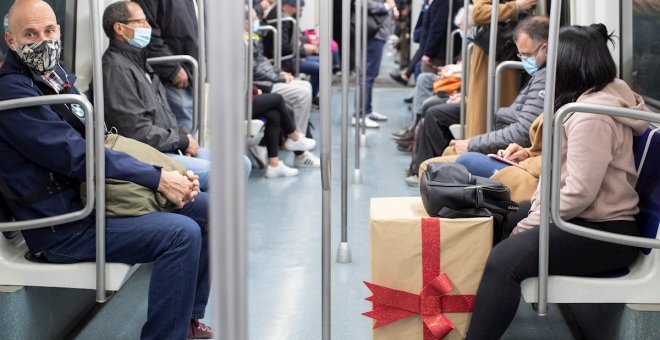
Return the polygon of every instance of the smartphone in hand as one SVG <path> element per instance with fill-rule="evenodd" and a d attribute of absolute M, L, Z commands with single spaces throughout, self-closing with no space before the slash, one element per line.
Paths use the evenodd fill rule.
<path fill-rule="evenodd" d="M 494 159 L 510 165 L 515 166 L 524 170 L 526 170 L 526 167 L 520 164 L 510 160 L 502 157 L 495 154 L 488 154 L 487 156 L 492 158 Z"/>

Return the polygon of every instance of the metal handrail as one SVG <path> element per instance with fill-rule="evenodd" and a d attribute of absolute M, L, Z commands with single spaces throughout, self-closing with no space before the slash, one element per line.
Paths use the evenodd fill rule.
<path fill-rule="evenodd" d="M 205 146 L 206 122 L 206 85 L 207 71 L 206 39 L 205 28 L 206 14 L 205 5 L 206 1 L 197 1 L 197 5 L 198 13 L 197 17 L 198 33 L 198 48 L 199 54 L 198 58 L 199 70 L 199 75 L 197 78 L 199 99 L 198 97 L 199 109 L 198 126 L 197 130 L 198 134 L 198 144 L 201 146 Z"/>
<path fill-rule="evenodd" d="M 448 14 L 446 30 L 446 48 L 445 65 L 449 65 L 449 64 L 453 63 L 453 42 L 452 38 L 453 10 L 453 5 L 454 1 L 450 0 L 448 3 Z M 450 50 L 450 45 L 452 46 L 451 51 Z"/>
<path fill-rule="evenodd" d="M 331 49 L 332 24 L 330 15 L 320 15 L 320 22 L 320 101 L 321 123 L 321 152 L 322 190 L 322 295 L 322 340 L 331 340 L 331 240 L 332 235 L 331 216 L 331 183 L 332 123 L 332 93 L 331 89 L 332 75 Z M 321 13 L 333 13 L 332 6 L 332 1 L 319 1 Z"/>
<path fill-rule="evenodd" d="M 192 87 L 193 97 L 193 107 L 192 128 L 189 134 L 195 135 L 198 131 L 200 124 L 200 107 L 201 103 L 199 101 L 199 85 L 197 81 L 199 74 L 199 65 L 196 59 L 189 55 L 174 55 L 170 56 L 156 57 L 146 59 L 148 64 L 159 64 L 180 63 L 184 62 L 190 64 L 193 70 L 192 80 L 190 82 Z"/>
<path fill-rule="evenodd" d="M 63 95 L 54 95 L 16 99 L 0 101 L 0 111 L 36 106 L 74 103 L 80 105 L 84 112 L 86 117 L 85 132 L 86 136 L 89 136 L 86 140 L 86 179 L 87 183 L 93 183 L 94 173 L 94 139 L 90 137 L 94 135 L 94 118 L 92 114 L 92 106 L 85 96 L 80 95 L 67 94 Z M 95 195 L 95 190 L 94 185 L 87 185 L 86 191 L 87 201 L 85 205 L 81 210 L 56 216 L 48 217 L 25 221 L 6 222 L 0 223 L 0 232 L 28 230 L 58 225 L 68 223 L 82 219 L 90 215 L 94 211 Z"/>
<path fill-rule="evenodd" d="M 660 248 L 660 240 L 641 237 L 636 237 L 617 234 L 580 226 L 563 220 L 560 215 L 560 197 L 561 167 L 562 127 L 562 123 L 568 115 L 575 112 L 586 113 L 602 114 L 610 116 L 617 116 L 634 119 L 660 123 L 660 114 L 625 108 L 583 103 L 571 103 L 561 107 L 557 112 L 552 122 L 553 128 L 553 140 L 552 147 L 550 151 L 552 156 L 551 181 L 549 185 L 551 189 L 551 195 L 550 208 L 553 223 L 563 230 L 570 233 L 585 237 L 607 242 L 637 247 L 652 248 Z M 541 241 L 547 244 L 548 238 L 544 237 Z"/>
<path fill-rule="evenodd" d="M 485 118 L 490 122 L 493 127 L 495 123 L 494 115 L 496 111 L 500 108 L 501 102 L 501 90 L 502 86 L 501 81 L 504 70 L 509 69 L 523 69 L 522 62 L 514 61 L 506 61 L 499 64 L 496 69 L 495 78 L 495 83 L 493 107 L 493 111 Z"/>
<path fill-rule="evenodd" d="M 466 110 L 467 106 L 466 99 L 468 94 L 469 74 L 471 51 L 468 47 L 468 31 L 470 10 L 469 6 L 470 4 L 470 0 L 464 0 L 464 22 L 463 31 L 464 33 L 461 46 L 462 68 L 462 77 L 460 111 L 460 123 L 461 127 L 460 132 L 459 139 L 465 139 L 465 132 Z"/>
<path fill-rule="evenodd" d="M 348 221 L 347 217 L 348 201 L 348 129 L 349 87 L 349 83 L 350 33 L 350 0 L 342 0 L 342 7 L 342 64 L 341 93 L 342 97 L 341 106 L 342 117 L 341 124 L 341 241 L 337 252 L 336 261 L 339 263 L 350 263 L 352 259 L 350 249 L 348 242 Z"/>
<path fill-rule="evenodd" d="M 296 61 L 294 67 L 295 75 L 298 76 L 300 72 L 300 44 L 299 46 L 300 40 L 300 16 L 301 0 L 296 0 L 296 12 L 294 30 L 295 28 L 294 38 L 298 47 L 295 50 L 295 59 Z"/>
<path fill-rule="evenodd" d="M 456 30 L 451 31 L 450 36 L 448 40 L 447 46 L 446 63 L 447 64 L 453 63 L 454 49 L 454 44 L 456 37 L 456 36 L 460 34 L 461 30 L 457 28 Z"/>
<path fill-rule="evenodd" d="M 551 157 L 542 157 L 542 171 L 540 187 L 540 214 L 539 237 L 539 277 L 537 313 L 544 316 L 547 312 L 548 270 L 549 249 L 547 243 L 543 243 L 542 241 L 549 238 L 550 200 L 550 195 Z M 562 0 L 552 0 L 550 17 L 549 22 L 549 31 L 546 64 L 546 74 L 544 112 L 549 116 L 555 111 L 554 107 L 557 61 L 557 50 Z M 543 124 L 542 150 L 551 150 L 552 144 L 552 124 Z"/>
<path fill-rule="evenodd" d="M 492 2 L 491 9 L 490 34 L 488 60 L 488 77 L 487 100 L 486 117 L 492 117 L 494 114 L 494 95 L 495 79 L 496 57 L 497 39 L 499 16 L 499 1 L 495 2 Z M 491 132 L 493 128 L 492 120 L 487 120 L 487 132 Z"/>
<path fill-rule="evenodd" d="M 299 42 L 299 38 L 300 37 L 296 38 L 297 33 L 300 33 L 296 31 L 294 34 L 294 47 L 292 53 L 285 56 L 280 54 L 282 54 L 282 49 L 280 46 L 279 53 L 280 62 L 286 60 L 290 60 L 295 59 L 297 54 L 299 60 L 299 49 L 300 47 Z M 284 17 L 280 20 L 281 22 L 290 21 L 294 26 L 294 28 L 299 26 L 297 20 L 292 17 Z M 278 19 L 272 19 L 267 21 L 267 23 L 278 23 Z M 281 63 L 279 67 L 281 69 Z M 281 45 L 281 40 L 280 43 Z"/>
<path fill-rule="evenodd" d="M 209 120 L 212 132 L 211 139 L 211 179 L 212 187 L 209 204 L 209 237 L 210 281 L 215 283 L 211 294 L 214 298 L 213 324 L 218 325 L 216 339 L 247 340 L 246 255 L 245 192 L 244 163 L 244 143 L 237 145 L 236 140 L 244 140 L 244 118 L 240 113 L 245 111 L 243 89 L 245 73 L 243 69 L 245 60 L 241 49 L 243 42 L 245 8 L 243 1 L 208 1 L 209 14 L 208 31 L 214 33 L 213 39 L 208 39 L 209 56 L 222 56 L 223 62 L 215 63 L 209 69 L 209 85 L 214 95 L 209 97 L 209 107 L 214 108 L 214 118 Z"/>
<path fill-rule="evenodd" d="M 278 52 L 278 51 L 277 47 L 275 43 L 278 39 L 279 32 L 277 30 L 274 26 L 268 25 L 263 25 L 258 29 L 261 31 L 270 31 L 273 35 L 273 42 L 274 40 L 272 55 L 273 53 L 273 58 L 269 59 L 269 61 L 274 62 L 274 59 Z"/>
<path fill-rule="evenodd" d="M 275 61 L 275 65 L 278 69 L 282 68 L 281 58 L 282 54 L 282 34 L 279 34 L 274 42 L 276 45 L 276 54 L 274 55 Z M 276 27 L 278 32 L 282 32 L 282 0 L 276 0 Z"/>
<path fill-rule="evenodd" d="M 95 129 L 96 133 L 93 137 L 95 146 L 95 182 L 97 195 L 95 205 L 97 212 L 105 212 L 105 155 L 104 134 L 105 130 L 104 113 L 104 94 L 102 60 L 102 50 L 103 52 L 101 30 L 102 24 L 101 20 L 102 16 L 98 1 L 94 0 L 90 0 L 89 3 L 92 31 L 92 80 L 94 91 L 94 101 Z M 97 213 L 95 222 L 97 235 L 96 240 L 96 301 L 102 303 L 107 301 L 105 276 L 106 274 L 106 253 L 105 230 L 106 217 L 104 213 Z"/>
<path fill-rule="evenodd" d="M 253 33 L 251 30 L 253 23 L 253 18 L 252 14 L 254 5 L 252 1 L 248 1 L 248 19 L 250 31 L 248 33 L 248 39 L 246 43 L 246 81 L 246 106 L 245 113 L 247 122 L 248 122 L 246 130 L 246 140 L 252 136 L 252 125 L 251 123 L 253 115 L 253 94 L 252 90 L 253 84 L 253 66 L 254 58 L 253 60 L 254 38 Z"/>
<path fill-rule="evenodd" d="M 362 21 L 363 17 L 362 13 L 363 9 L 362 0 L 355 0 L 355 14 L 354 53 L 355 86 L 354 99 L 354 118 L 356 122 L 354 130 L 355 134 L 354 153 L 354 163 L 353 184 L 360 184 L 362 181 L 360 166 L 360 130 L 359 125 L 361 120 L 362 102 L 364 99 L 362 96 L 361 75 L 362 63 L 362 36 L 363 25 Z M 342 55 L 342 65 L 344 60 Z M 346 71 L 342 70 L 342 74 Z"/>

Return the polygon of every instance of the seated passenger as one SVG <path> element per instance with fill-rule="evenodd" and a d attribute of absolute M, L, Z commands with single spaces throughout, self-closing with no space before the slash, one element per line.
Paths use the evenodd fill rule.
<path fill-rule="evenodd" d="M 211 329 L 197 321 L 204 317 L 210 289 L 207 245 L 208 197 L 206 193 L 199 193 L 199 183 L 194 176 L 183 176 L 175 171 L 169 172 L 138 161 L 124 153 L 105 149 L 106 174 L 108 178 L 130 181 L 161 193 L 179 208 L 172 213 L 155 212 L 136 217 L 106 218 L 106 261 L 130 264 L 154 262 L 149 292 L 147 320 L 142 329 L 141 338 L 160 339 L 211 338 Z M 57 183 L 68 183 L 52 193 L 45 193 L 42 199 L 35 199 L 33 203 L 22 201 L 8 201 L 11 211 L 16 220 L 23 221 L 75 212 L 81 209 L 80 184 L 85 180 L 86 148 L 84 138 L 47 104 L 0 112 L 0 151 L 4 157 L 0 165 L 0 177 L 18 198 L 42 193 L 47 185 Z M 46 92 L 80 94 L 74 85 L 76 77 L 62 68 L 58 62 L 60 54 L 60 29 L 53 10 L 46 2 L 39 0 L 21 0 L 14 3 L 9 12 L 9 31 L 3 35 L 10 50 L 0 72 L 0 101 L 41 96 Z M 96 257 L 96 232 L 94 215 L 81 220 L 56 226 L 21 231 L 31 253 L 50 262 L 63 263 L 94 261 Z"/>
<path fill-rule="evenodd" d="M 281 95 L 285 100 L 289 104 L 293 107 L 296 129 L 309 138 L 308 129 L 312 99 L 312 90 L 309 82 L 295 79 L 290 73 L 282 71 L 274 67 L 263 54 L 263 47 L 259 37 L 256 33 L 259 27 L 249 27 L 249 22 L 247 19 L 247 8 L 244 23 L 244 27 L 246 34 L 245 38 L 248 38 L 247 34 L 252 34 L 254 40 L 253 61 L 253 79 L 256 85 L 268 92 L 270 91 Z M 309 151 L 297 151 L 294 162 L 294 166 L 300 168 L 320 168 L 320 159 L 315 155 Z M 257 21 L 256 14 L 253 9 L 252 14 L 253 20 Z"/>
<path fill-rule="evenodd" d="M 305 151 L 310 150 L 315 147 L 316 143 L 313 139 L 307 138 L 297 131 L 293 119 L 293 115 L 286 106 L 284 99 L 278 94 L 273 93 L 267 94 L 263 94 L 255 87 L 253 90 L 254 98 L 253 96 L 252 116 L 254 119 L 265 118 L 265 129 L 262 141 L 267 152 L 264 156 L 260 155 L 262 149 L 257 146 L 255 154 L 259 162 L 266 163 L 261 157 L 268 156 L 265 178 L 282 177 L 289 177 L 298 175 L 298 170 L 287 167 L 280 159 L 278 155 L 280 146 L 281 134 L 287 136 L 284 146 L 285 149 L 293 151 Z"/>
<path fill-rule="evenodd" d="M 532 77 L 528 83 L 520 92 L 512 106 L 500 108 L 495 114 L 495 122 L 494 131 L 473 137 L 467 140 L 453 140 L 439 139 L 431 133 L 427 134 L 427 138 L 418 140 L 417 156 L 419 173 L 423 172 L 428 162 L 447 161 L 455 161 L 456 156 L 471 151 L 487 154 L 496 152 L 507 147 L 511 143 L 517 143 L 524 147 L 529 146 L 529 130 L 532 124 L 541 113 L 543 109 L 546 71 L 545 66 L 548 30 L 549 26 L 547 17 L 535 16 L 521 21 L 517 26 L 514 32 L 514 39 L 525 69 Z M 447 146 L 446 142 L 450 144 L 441 155 L 450 157 L 431 158 L 441 156 L 436 152 Z M 424 129 L 433 129 L 433 126 L 429 126 Z M 432 120 L 429 116 L 427 112 L 427 120 Z M 434 119 L 440 121 L 441 117 Z M 442 111 L 437 113 L 443 115 Z"/>
<path fill-rule="evenodd" d="M 107 126 L 116 128 L 119 134 L 148 144 L 178 160 L 200 177 L 200 184 L 203 191 L 207 191 L 210 168 L 210 149 L 200 148 L 194 137 L 183 127 L 177 125 L 177 121 L 167 101 L 165 89 L 158 76 L 146 61 L 147 55 L 144 49 L 149 43 L 151 36 L 151 29 L 140 6 L 134 2 L 121 1 L 112 4 L 106 8 L 103 17 L 103 28 L 110 41 L 109 46 L 103 56 L 103 77 L 105 100 L 105 118 Z"/>
<path fill-rule="evenodd" d="M 588 228 L 638 237 L 639 232 L 635 220 L 638 198 L 635 188 L 637 177 L 632 149 L 633 136 L 642 134 L 648 126 L 648 122 L 597 114 L 574 112 L 563 122 L 561 155 L 560 214 L 563 219 Z M 495 246 L 490 253 L 477 293 L 473 314 L 466 339 L 499 339 L 513 319 L 520 301 L 522 280 L 538 275 L 540 206 L 538 188 L 532 199 L 531 210 L 526 218 L 519 222 L 512 235 Z M 556 108 L 574 102 L 647 110 L 641 97 L 633 92 L 624 81 L 616 79 L 617 69 L 606 43 L 612 38 L 603 24 L 595 24 L 590 26 L 573 26 L 560 29 L 557 61 Z M 589 276 L 625 267 L 635 260 L 639 252 L 637 248 L 605 242 L 568 233 L 551 224 L 549 230 L 549 275 Z"/>

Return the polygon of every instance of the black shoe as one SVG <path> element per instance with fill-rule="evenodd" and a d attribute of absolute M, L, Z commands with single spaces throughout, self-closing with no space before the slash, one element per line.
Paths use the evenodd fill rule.
<path fill-rule="evenodd" d="M 404 99 L 403 98 L 404 103 L 411 104 L 412 104 L 413 100 L 413 97 L 412 96 Z"/>
<path fill-rule="evenodd" d="M 389 75 L 393 80 L 401 84 L 402 85 L 406 86 L 408 85 L 408 81 L 403 79 L 401 76 L 401 73 L 398 71 L 394 72 L 390 72 Z"/>
<path fill-rule="evenodd" d="M 397 132 L 391 134 L 393 137 L 398 138 L 402 137 L 408 133 L 409 130 L 408 127 Z"/>

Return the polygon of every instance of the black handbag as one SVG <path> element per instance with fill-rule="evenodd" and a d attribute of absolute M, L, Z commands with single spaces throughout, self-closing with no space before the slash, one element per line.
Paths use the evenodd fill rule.
<path fill-rule="evenodd" d="M 492 216 L 496 214 L 504 216 L 510 212 L 518 210 L 518 204 L 510 200 L 510 189 L 500 182 L 492 179 L 472 175 L 462 164 L 438 162 L 428 164 L 426 171 L 421 175 L 420 192 L 425 210 L 430 216 L 451 218 L 464 217 Z"/>

